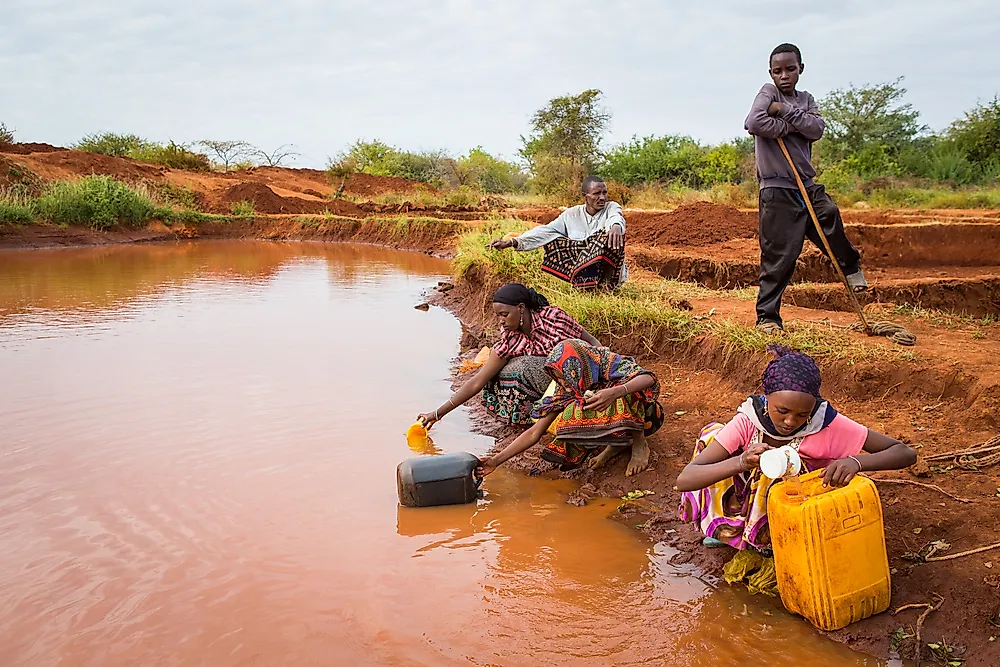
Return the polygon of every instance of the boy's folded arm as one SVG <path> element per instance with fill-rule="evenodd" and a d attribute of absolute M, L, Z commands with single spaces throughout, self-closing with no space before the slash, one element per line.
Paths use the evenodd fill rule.
<path fill-rule="evenodd" d="M 780 118 L 785 121 L 795 131 L 812 141 L 817 141 L 822 137 L 825 130 L 825 122 L 813 97 L 810 94 L 807 109 L 803 110 L 787 103 L 781 104 Z"/>
<path fill-rule="evenodd" d="M 768 108 L 775 99 L 765 90 L 761 90 L 755 99 L 745 122 L 745 128 L 750 134 L 773 139 L 787 135 L 792 129 L 790 123 L 780 118 L 768 116 Z"/>

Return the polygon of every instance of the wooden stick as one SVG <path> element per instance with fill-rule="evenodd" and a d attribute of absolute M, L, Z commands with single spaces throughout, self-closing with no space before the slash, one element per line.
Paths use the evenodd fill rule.
<path fill-rule="evenodd" d="M 920 608 L 928 608 L 934 605 L 927 603 L 912 603 L 910 604 L 904 605 L 893 611 L 891 615 L 896 615 L 901 612 L 909 609 Z"/>
<path fill-rule="evenodd" d="M 880 402 L 884 402 L 885 398 L 887 397 L 889 393 L 900 386 L 901 386 L 902 382 L 899 382 L 887 389 L 880 399 Z"/>
<path fill-rule="evenodd" d="M 920 616 L 917 621 L 915 633 L 916 649 L 915 663 L 916 667 L 920 667 L 921 663 L 922 646 L 921 639 L 921 632 L 922 626 L 925 620 L 930 613 L 940 608 L 944 601 L 943 597 L 935 593 L 933 594 L 937 599 L 936 604 L 927 608 Z"/>
<path fill-rule="evenodd" d="M 958 553 L 941 556 L 931 557 L 926 559 L 925 562 L 933 562 L 950 560 L 974 554 L 983 552 L 1000 547 L 1000 542 L 994 544 Z"/>
<path fill-rule="evenodd" d="M 967 449 L 939 454 L 927 457 L 923 457 L 925 461 L 933 461 L 944 460 L 966 456 L 986 453 L 1000 450 L 1000 444 L 989 446 L 979 446 Z"/>
<path fill-rule="evenodd" d="M 864 332 L 869 335 L 873 335 L 872 330 L 865 317 L 857 297 L 835 255 L 813 207 L 807 190 L 782 138 L 778 137 L 777 142 L 786 159 L 795 178 L 797 185 L 809 214 L 831 262 L 845 285 L 852 305 L 861 322 Z"/>
<path fill-rule="evenodd" d="M 963 503 L 973 503 L 974 501 L 969 499 L 965 499 L 954 495 L 944 490 L 937 485 L 922 483 L 910 480 L 877 478 L 871 477 L 872 480 L 878 483 L 886 483 L 911 485 L 936 491 L 956 500 Z"/>

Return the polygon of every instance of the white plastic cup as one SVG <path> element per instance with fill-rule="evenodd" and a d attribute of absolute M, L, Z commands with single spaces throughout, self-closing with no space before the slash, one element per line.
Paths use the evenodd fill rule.
<path fill-rule="evenodd" d="M 802 466 L 801 459 L 797 451 L 788 445 L 768 450 L 760 454 L 760 469 L 765 476 L 771 479 L 780 479 L 786 476 L 799 474 Z"/>

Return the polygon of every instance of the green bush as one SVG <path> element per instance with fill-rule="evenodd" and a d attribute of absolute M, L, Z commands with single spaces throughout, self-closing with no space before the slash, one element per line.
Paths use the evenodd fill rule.
<path fill-rule="evenodd" d="M 234 217 L 240 219 L 252 219 L 255 214 L 255 204 L 251 201 L 241 201 L 237 202 L 233 202 L 231 206 L 231 212 Z"/>
<path fill-rule="evenodd" d="M 170 141 L 167 145 L 147 144 L 128 156 L 139 161 L 162 165 L 175 169 L 194 171 L 209 171 L 212 165 L 206 155 L 189 150 L 188 146 Z"/>
<path fill-rule="evenodd" d="M 89 134 L 71 147 L 75 149 L 95 153 L 116 157 L 126 157 L 145 162 L 162 165 L 172 168 L 194 171 L 208 171 L 212 165 L 206 155 L 192 151 L 187 145 L 173 142 L 163 145 L 148 141 L 136 135 L 124 135 L 113 133 Z"/>
<path fill-rule="evenodd" d="M 742 139 L 717 145 L 713 147 L 704 147 L 690 137 L 673 135 L 660 137 L 633 138 L 631 142 L 615 147 L 605 156 L 601 174 L 630 186 L 646 183 L 670 184 L 692 188 L 697 188 L 721 184 L 738 184 L 754 173 L 752 165 L 753 147 L 752 140 Z"/>
<path fill-rule="evenodd" d="M 516 192 L 525 192 L 527 188 L 527 176 L 514 164 L 507 162 L 488 153 L 481 146 L 473 149 L 465 156 L 458 158 L 456 165 L 459 180 L 461 184 L 472 187 L 488 194 L 506 194 Z"/>
<path fill-rule="evenodd" d="M 0 123 L 0 146 L 8 146 L 14 143 L 15 139 L 13 130 L 7 128 L 5 124 Z"/>
<path fill-rule="evenodd" d="M 24 194 L 8 189 L 0 189 L 0 224 L 27 224 L 33 221 L 35 217 L 32 199 Z"/>
<path fill-rule="evenodd" d="M 35 204 L 39 217 L 60 225 L 78 224 L 103 229 L 117 225 L 137 228 L 142 226 L 155 216 L 165 213 L 158 208 L 144 188 L 130 186 L 107 176 L 91 175 L 76 181 L 61 181 L 50 184 Z"/>
<path fill-rule="evenodd" d="M 412 181 L 429 183 L 438 186 L 448 185 L 457 186 L 459 182 L 455 161 L 442 151 L 428 151 L 417 153 L 403 151 L 379 140 L 367 141 L 358 140 L 346 151 L 330 162 L 327 171 L 332 180 L 342 179 L 353 173 L 363 173 L 374 176 L 385 176 L 402 178 Z"/>
<path fill-rule="evenodd" d="M 117 157 L 134 157 L 134 154 L 151 144 L 137 135 L 129 134 L 119 134 L 107 132 L 87 135 L 75 144 L 71 145 L 73 149 Z"/>
<path fill-rule="evenodd" d="M 991 102 L 982 104 L 967 112 L 964 118 L 953 123 L 947 134 L 961 152 L 971 161 L 982 166 L 1000 161 L 1000 98 L 995 97 Z"/>

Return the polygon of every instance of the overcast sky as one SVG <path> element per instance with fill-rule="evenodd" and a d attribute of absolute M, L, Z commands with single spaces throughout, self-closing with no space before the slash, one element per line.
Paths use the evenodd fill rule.
<path fill-rule="evenodd" d="M 476 146 L 513 158 L 532 113 L 553 97 L 599 87 L 613 116 L 607 145 L 650 134 L 687 134 L 708 143 L 741 135 L 744 116 L 757 89 L 767 81 L 767 56 L 774 45 L 787 40 L 800 45 L 807 68 L 799 86 L 817 96 L 849 84 L 877 83 L 904 76 L 909 98 L 932 128 L 943 128 L 973 105 L 1000 92 L 1000 3 L 995 0 L 733 1 L 447 0 L 92 0 L 4 0 L 0 30 L 0 121 L 16 129 L 18 139 L 66 145 L 93 131 L 135 133 L 154 140 L 243 139 L 269 149 L 290 142 L 303 153 L 298 164 L 319 167 L 354 140 L 378 138 L 406 149 L 444 149 L 457 154 Z"/>

